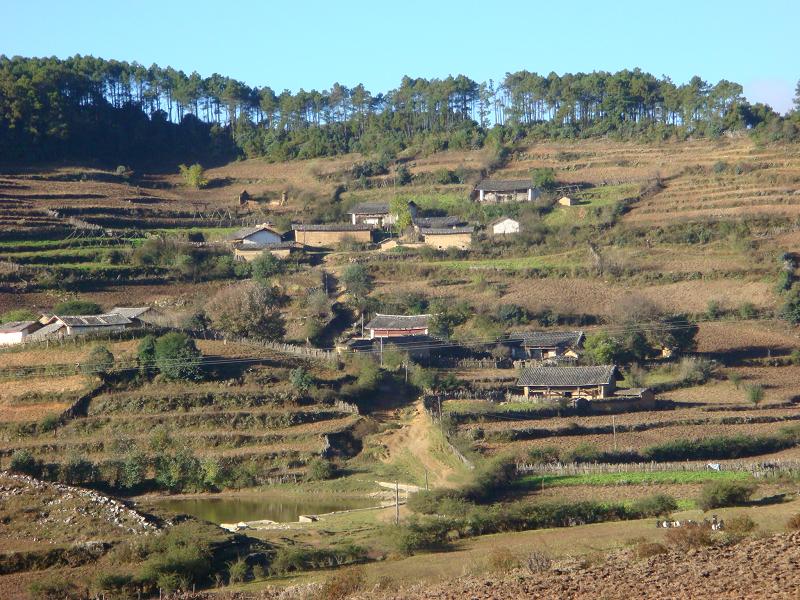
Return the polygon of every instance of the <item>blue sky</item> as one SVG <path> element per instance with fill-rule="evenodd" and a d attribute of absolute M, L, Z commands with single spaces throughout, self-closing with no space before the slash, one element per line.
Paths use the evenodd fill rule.
<path fill-rule="evenodd" d="M 326 89 L 335 81 L 350 86 L 363 82 L 373 93 L 395 88 L 403 75 L 433 77 L 462 73 L 476 80 L 501 79 L 506 72 L 525 69 L 543 74 L 641 67 L 657 76 L 667 75 L 680 84 L 696 74 L 713 83 L 723 78 L 742 83 L 750 101 L 765 101 L 781 112 L 788 110 L 800 72 L 800 43 L 796 25 L 800 20 L 800 3 L 795 0 L 768 0 L 757 3 L 734 0 L 675 0 L 671 2 L 587 1 L 476 2 L 469 0 L 384 2 L 378 1 L 325 2 L 310 0 L 280 3 L 230 0 L 226 2 L 150 0 L 123 2 L 75 0 L 3 0 L 0 54 L 65 57 L 78 53 L 172 67 L 206 76 L 216 72 L 239 79 L 250 85 L 270 85 L 274 90 Z"/>

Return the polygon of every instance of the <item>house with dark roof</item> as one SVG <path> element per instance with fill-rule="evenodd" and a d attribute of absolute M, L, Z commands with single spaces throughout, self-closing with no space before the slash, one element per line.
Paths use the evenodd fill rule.
<path fill-rule="evenodd" d="M 59 337 L 79 335 L 97 332 L 116 332 L 132 327 L 134 323 L 127 317 L 121 314 L 109 313 L 108 314 L 96 315 L 55 316 L 50 317 L 44 327 L 36 332 L 37 337 L 44 337 L 45 331 L 48 337 L 55 335 Z"/>
<path fill-rule="evenodd" d="M 37 321 L 14 321 L 3 323 L 0 327 L 0 346 L 18 344 L 43 326 Z"/>
<path fill-rule="evenodd" d="M 515 332 L 510 335 L 507 343 L 512 349 L 512 355 L 516 358 L 529 358 L 539 360 L 564 358 L 569 359 L 577 359 L 582 348 L 585 336 L 583 331 L 533 331 L 531 332 Z"/>
<path fill-rule="evenodd" d="M 396 338 L 408 336 L 419 336 L 428 335 L 429 331 L 429 326 L 430 314 L 412 315 L 399 315 L 377 314 L 366 324 L 365 329 L 369 339 L 382 338 Z"/>
<path fill-rule="evenodd" d="M 467 225 L 467 221 L 461 217 L 455 216 L 436 216 L 434 217 L 413 217 L 412 222 L 416 231 L 418 231 L 423 228 L 429 228 L 438 229 L 462 227 Z"/>
<path fill-rule="evenodd" d="M 552 366 L 532 367 L 524 369 L 516 382 L 516 386 L 522 388 L 525 397 L 550 398 L 581 398 L 589 400 L 607 398 L 613 396 L 616 389 L 616 383 L 621 377 L 615 365 L 601 365 L 599 366 L 578 366 L 556 367 Z"/>
<path fill-rule="evenodd" d="M 236 247 L 262 246 L 266 244 L 273 244 L 282 242 L 281 235 L 270 227 L 269 224 L 264 223 L 260 225 L 240 229 L 227 237 L 227 241 L 231 243 Z"/>
<path fill-rule="evenodd" d="M 165 319 L 164 315 L 155 308 L 148 306 L 140 307 L 114 307 L 109 314 L 116 314 L 124 316 L 131 321 L 132 326 L 138 327 L 142 327 L 150 325 L 159 325 L 163 323 Z"/>
<path fill-rule="evenodd" d="M 484 179 L 475 186 L 473 193 L 477 200 L 482 203 L 530 202 L 538 198 L 541 193 L 539 189 L 534 186 L 531 179 L 518 179 L 496 180 Z"/>
<path fill-rule="evenodd" d="M 412 358 L 425 359 L 429 358 L 432 349 L 438 352 L 443 350 L 436 347 L 443 347 L 445 352 L 449 349 L 443 341 L 426 334 L 411 334 L 409 335 L 394 335 L 386 337 L 358 338 L 349 340 L 344 347 L 338 350 L 356 353 L 372 353 L 379 357 L 381 352 L 395 349 L 407 354 Z"/>
<path fill-rule="evenodd" d="M 398 218 L 396 214 L 391 214 L 389 202 L 363 202 L 352 208 L 348 213 L 351 217 L 351 224 L 355 225 L 362 224 L 370 225 L 374 227 L 386 228 L 396 223 Z"/>
<path fill-rule="evenodd" d="M 327 224 L 307 224 L 297 223 L 292 225 L 295 241 L 305 246 L 324 247 L 331 247 L 348 240 L 363 243 L 371 243 L 372 239 L 374 226 L 366 224 L 339 223 Z"/>

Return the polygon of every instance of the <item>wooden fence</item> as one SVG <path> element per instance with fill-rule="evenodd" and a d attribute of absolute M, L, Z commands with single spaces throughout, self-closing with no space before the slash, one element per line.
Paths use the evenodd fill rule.
<path fill-rule="evenodd" d="M 723 471 L 746 472 L 756 477 L 760 477 L 783 474 L 795 474 L 800 473 L 800 460 L 787 459 L 758 462 L 712 461 L 678 462 L 603 463 L 517 463 L 516 467 L 519 474 L 555 475 L 582 475 L 620 473 L 664 472 L 676 472 Z M 718 469 L 711 467 L 718 464 Z"/>

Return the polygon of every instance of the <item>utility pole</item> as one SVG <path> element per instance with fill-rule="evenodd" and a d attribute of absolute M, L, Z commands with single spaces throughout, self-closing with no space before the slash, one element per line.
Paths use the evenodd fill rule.
<path fill-rule="evenodd" d="M 403 366 L 404 364 L 405 372 L 405 382 L 407 385 L 408 381 L 408 362 L 406 361 L 404 361 Z"/>
<path fill-rule="evenodd" d="M 612 422 L 613 440 L 615 453 L 617 450 L 617 438 L 616 434 L 615 417 L 616 416 L 612 415 Z"/>
<path fill-rule="evenodd" d="M 399 485 L 396 479 L 395 486 L 395 519 L 396 525 L 399 525 Z"/>
<path fill-rule="evenodd" d="M 362 311 L 361 316 L 361 336 L 363 339 L 364 335 L 364 314 Z"/>
<path fill-rule="evenodd" d="M 380 340 L 380 366 L 383 367 L 383 337 L 381 337 Z"/>

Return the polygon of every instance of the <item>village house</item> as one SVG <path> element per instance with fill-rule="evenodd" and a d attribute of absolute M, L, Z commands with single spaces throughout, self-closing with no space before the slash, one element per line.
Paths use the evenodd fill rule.
<path fill-rule="evenodd" d="M 386 229 L 397 222 L 398 216 L 390 212 L 390 207 L 388 202 L 365 202 L 359 204 L 352 208 L 348 214 L 351 215 L 351 224 L 354 225 L 364 224 Z"/>
<path fill-rule="evenodd" d="M 429 326 L 430 314 L 412 315 L 397 315 L 377 314 L 365 325 L 365 333 L 370 339 L 379 338 L 426 335 L 429 333 Z"/>
<path fill-rule="evenodd" d="M 37 321 L 12 321 L 0 325 L 0 346 L 19 344 L 31 334 L 43 326 Z"/>
<path fill-rule="evenodd" d="M 549 366 L 531 367 L 524 369 L 516 383 L 516 387 L 521 387 L 526 398 L 534 397 L 541 398 L 582 398 L 587 399 L 604 398 L 612 396 L 616 388 L 616 383 L 621 377 L 615 365 L 602 365 L 598 366 L 578 366 L 556 367 Z"/>
<path fill-rule="evenodd" d="M 423 236 L 425 244 L 440 250 L 455 248 L 465 250 L 471 247 L 473 230 L 470 225 L 465 227 L 439 228 L 421 228 L 419 233 Z"/>
<path fill-rule="evenodd" d="M 520 232 L 520 222 L 507 216 L 501 216 L 488 224 L 488 229 L 492 235 L 505 235 L 516 234 Z"/>
<path fill-rule="evenodd" d="M 253 246 L 263 246 L 269 244 L 276 244 L 282 241 L 281 235 L 275 231 L 266 223 L 256 226 L 243 228 L 228 236 L 227 241 L 231 243 L 236 247 L 240 247 L 245 248 Z"/>
<path fill-rule="evenodd" d="M 398 350 L 415 359 L 428 359 L 431 354 L 431 349 L 444 345 L 442 341 L 425 334 L 413 334 L 411 335 L 398 335 L 383 337 L 350 339 L 344 348 L 339 348 L 340 353 L 343 349 L 348 352 L 365 353 L 374 353 L 379 360 L 381 353 L 392 350 Z"/>
<path fill-rule="evenodd" d="M 293 224 L 295 241 L 306 246 L 323 247 L 331 247 L 349 240 L 362 243 L 372 243 L 373 228 L 371 225 L 363 224 L 338 223 L 334 224 Z"/>
<path fill-rule="evenodd" d="M 508 344 L 512 349 L 512 356 L 516 358 L 524 358 L 540 360 L 551 359 L 577 359 L 582 348 L 585 336 L 582 331 L 535 331 L 531 332 L 518 332 L 510 334 Z"/>
<path fill-rule="evenodd" d="M 134 327 L 133 322 L 128 318 L 120 314 L 108 313 L 100 315 L 68 316 L 56 316 L 44 317 L 39 321 L 44 325 L 29 337 L 29 341 L 35 341 L 54 338 L 75 336 L 99 332 L 116 332 Z"/>
<path fill-rule="evenodd" d="M 646 388 L 628 389 L 616 389 L 616 382 L 622 379 L 616 365 L 602 365 L 598 366 L 544 367 L 533 367 L 524 369 L 516 383 L 516 387 L 521 387 L 526 398 L 549 400 L 570 399 L 575 406 L 588 405 L 592 411 L 601 411 L 614 412 L 619 410 L 646 409 L 655 407 L 655 399 L 652 391 Z"/>
<path fill-rule="evenodd" d="M 521 179 L 519 180 L 484 180 L 478 183 L 474 189 L 474 194 L 479 202 L 484 203 L 531 202 L 540 196 L 540 190 L 533 186 L 532 180 L 528 179 Z"/>
<path fill-rule="evenodd" d="M 413 217 L 412 221 L 415 231 L 419 233 L 423 228 L 432 229 L 440 229 L 460 227 L 467 225 L 467 221 L 461 217 L 455 216 L 439 216 L 437 217 Z"/>

